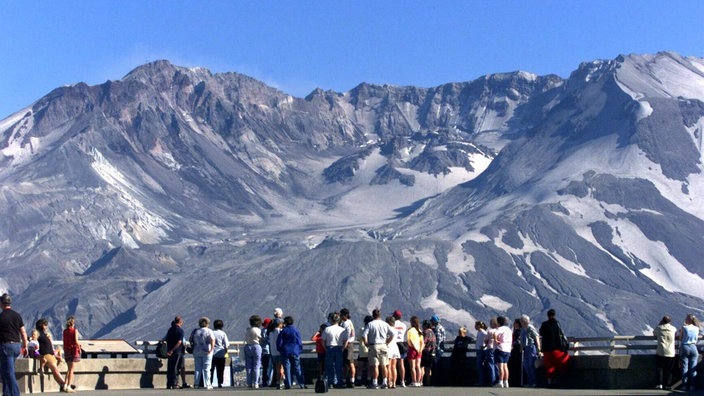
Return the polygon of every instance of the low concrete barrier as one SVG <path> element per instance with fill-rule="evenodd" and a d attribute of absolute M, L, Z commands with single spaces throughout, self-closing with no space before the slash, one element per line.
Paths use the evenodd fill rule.
<path fill-rule="evenodd" d="M 560 383 L 561 387 L 573 389 L 652 389 L 655 384 L 655 356 L 650 354 L 636 355 L 602 355 L 592 356 L 586 355 L 572 356 L 569 370 Z M 98 358 L 96 359 L 82 359 L 76 366 L 76 384 L 81 389 L 121 389 L 166 388 L 166 360 L 154 358 Z M 18 359 L 15 365 L 22 393 L 59 392 L 59 387 L 48 373 L 41 377 L 36 371 L 34 359 Z M 474 384 L 476 379 L 475 362 L 473 357 L 468 358 L 466 367 L 461 370 L 462 375 L 459 382 L 452 375 L 449 356 L 442 359 L 441 369 L 434 372 L 438 386 L 449 385 L 458 386 Z M 304 357 L 302 361 L 306 382 L 310 385 L 318 375 L 316 358 Z M 234 366 L 228 361 L 232 374 L 239 378 L 233 382 L 228 379 L 225 383 L 243 386 L 243 364 L 236 360 Z M 189 357 L 185 360 L 189 383 L 193 380 L 193 359 Z M 540 385 L 545 386 L 543 369 L 538 369 L 538 377 L 544 381 Z M 65 363 L 60 366 L 61 371 L 65 373 L 66 367 Z M 698 380 L 697 385 L 701 386 L 704 380 Z M 512 371 L 511 376 L 521 375 Z"/>

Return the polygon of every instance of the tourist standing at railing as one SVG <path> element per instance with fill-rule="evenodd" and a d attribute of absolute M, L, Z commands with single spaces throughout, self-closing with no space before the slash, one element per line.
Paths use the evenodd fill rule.
<path fill-rule="evenodd" d="M 282 358 L 277 346 L 277 340 L 279 335 L 283 328 L 284 323 L 283 318 L 275 317 L 268 328 L 267 336 L 269 341 L 273 374 L 270 380 L 270 386 L 273 387 L 283 388 L 284 384 L 284 372 Z"/>
<path fill-rule="evenodd" d="M 224 323 L 221 319 L 218 319 L 213 322 L 213 333 L 215 340 L 212 362 L 210 373 L 211 385 L 213 385 L 214 379 L 214 374 L 217 374 L 217 384 L 218 388 L 221 388 L 224 380 L 224 372 L 229 345 L 229 340 L 227 334 L 223 331 Z"/>
<path fill-rule="evenodd" d="M 0 297 L 0 303 L 2 306 L 2 312 L 0 312 L 0 374 L 2 378 L 3 388 L 3 395 L 10 396 L 19 396 L 20 393 L 19 388 L 15 375 L 15 361 L 20 354 L 22 349 L 26 350 L 28 342 L 25 327 L 21 315 L 11 308 L 12 300 L 9 294 L 5 293 Z"/>
<path fill-rule="evenodd" d="M 54 349 L 51 335 L 48 331 L 48 321 L 43 318 L 37 321 L 35 327 L 39 333 L 39 338 L 38 336 L 40 359 L 43 366 L 49 369 L 53 375 L 54 380 L 60 385 L 60 392 L 72 393 L 74 390 L 67 386 L 65 379 L 61 375 L 57 366 L 57 361 L 55 357 L 55 351 Z"/>
<path fill-rule="evenodd" d="M 184 332 L 182 328 L 183 320 L 180 316 L 176 316 L 171 325 L 164 338 L 167 345 L 167 389 L 179 389 L 178 380 L 178 375 L 183 357 L 184 347 L 183 348 Z"/>
<path fill-rule="evenodd" d="M 213 353 L 215 342 L 215 338 L 213 332 L 209 327 L 210 321 L 206 316 L 199 319 L 199 328 L 193 332 L 193 352 L 195 369 L 194 376 L 194 385 L 197 389 L 201 383 L 208 389 L 212 389 L 210 382 L 210 369 L 212 362 Z"/>
<path fill-rule="evenodd" d="M 469 371 L 467 353 L 469 352 L 470 346 L 474 341 L 468 334 L 466 326 L 462 326 L 458 331 L 458 334 L 453 342 L 452 352 L 450 358 L 450 370 L 452 374 L 452 379 L 451 384 L 455 386 L 464 386 L 468 385 L 467 380 L 469 376 L 467 374 Z M 477 354 L 477 360 L 481 359 L 480 358 L 479 354 Z"/>
<path fill-rule="evenodd" d="M 508 364 L 508 369 L 511 374 L 509 382 L 509 386 L 522 386 L 522 382 L 523 372 L 522 365 L 523 353 L 521 343 L 521 322 L 519 317 L 513 320 L 512 335 L 512 346 Z"/>
<path fill-rule="evenodd" d="M 487 351 L 486 339 L 488 338 L 487 325 L 482 321 L 476 321 L 474 327 L 477 332 L 476 341 L 476 359 L 477 381 L 477 386 L 485 386 L 491 384 L 491 381 L 487 384 L 486 375 L 488 372 L 488 358 L 493 353 Z"/>
<path fill-rule="evenodd" d="M 682 365 L 682 384 L 681 388 L 687 390 L 695 390 L 694 378 L 696 377 L 696 366 L 698 363 L 698 351 L 696 346 L 700 331 L 698 319 L 692 314 L 687 314 L 684 324 L 679 333 L 679 337 L 681 345 L 680 350 L 680 358 Z"/>
<path fill-rule="evenodd" d="M 364 326 L 360 332 L 358 332 L 357 343 L 359 347 L 357 359 L 356 376 L 356 383 L 361 386 L 361 384 L 365 386 L 371 384 L 371 370 L 369 370 L 369 361 L 368 357 L 369 353 L 369 349 L 364 341 L 364 330 L 366 327 L 373 319 L 371 315 L 367 315 L 364 319 Z"/>
<path fill-rule="evenodd" d="M 656 389 L 670 389 L 672 377 L 672 372 L 674 360 L 676 354 L 675 347 L 675 341 L 677 329 L 671 324 L 671 316 L 665 315 L 653 332 L 656 338 L 657 343 L 656 356 Z"/>
<path fill-rule="evenodd" d="M 544 364 L 547 378 L 548 386 L 552 386 L 554 384 L 558 374 L 564 373 L 566 371 L 570 356 L 568 352 L 568 347 L 566 338 L 556 317 L 556 312 L 553 308 L 547 311 L 548 320 L 543 322 L 539 330 L 541 338 L 541 347 L 544 357 Z"/>
<path fill-rule="evenodd" d="M 298 384 L 301 389 L 306 388 L 303 373 L 300 362 L 300 357 L 303 347 L 301 334 L 294 325 L 294 320 L 292 316 L 286 316 L 284 319 L 284 326 L 277 338 L 277 347 L 283 361 L 285 376 L 285 388 L 290 389 L 292 385 L 292 376 L 295 375 Z"/>
<path fill-rule="evenodd" d="M 262 386 L 270 386 L 272 381 L 273 373 L 273 363 L 271 357 L 271 352 L 269 343 L 268 328 L 271 322 L 271 318 L 265 318 L 262 323 L 262 339 L 261 343 L 262 349 L 262 357 L 261 361 L 262 367 L 262 378 L 261 382 Z"/>
<path fill-rule="evenodd" d="M 381 318 L 381 311 L 377 308 L 372 311 L 373 320 L 367 324 L 363 333 L 364 341 L 369 349 L 369 365 L 373 366 L 372 377 L 372 383 L 368 386 L 374 389 L 381 388 L 383 389 L 388 387 L 388 344 L 394 340 L 395 333 L 392 327 Z M 381 385 L 378 384 L 379 375 L 383 376 L 383 381 Z"/>
<path fill-rule="evenodd" d="M 251 389 L 258 389 L 261 364 L 261 341 L 262 337 L 260 328 L 262 321 L 259 315 L 252 315 L 249 319 L 250 327 L 246 328 L 244 340 L 245 342 L 244 350 L 245 360 L 246 378 L 247 386 Z"/>
<path fill-rule="evenodd" d="M 407 332 L 408 345 L 409 345 L 407 358 L 409 362 L 412 380 L 412 387 L 420 387 L 422 384 L 422 372 L 421 365 L 422 351 L 424 346 L 423 341 L 423 334 L 420 323 L 420 319 L 416 316 L 412 316 L 410 320 L 410 327 Z"/>
<path fill-rule="evenodd" d="M 319 330 L 315 332 L 311 338 L 311 341 L 315 342 L 315 347 L 317 358 L 319 378 L 325 377 L 325 361 L 326 351 L 322 334 L 326 330 L 324 329 L 328 326 L 327 322 L 320 325 Z"/>
<path fill-rule="evenodd" d="M 424 320 L 422 325 L 423 331 L 423 345 L 421 357 L 422 385 L 431 385 L 432 378 L 437 354 L 438 353 L 437 340 L 431 321 L 427 320 Z"/>
<path fill-rule="evenodd" d="M 67 364 L 67 373 L 65 378 L 66 386 L 72 389 L 76 389 L 74 383 L 73 385 L 75 364 L 80 361 L 81 353 L 81 347 L 79 341 L 79 333 L 75 327 L 75 319 L 73 316 L 69 316 L 66 321 L 66 327 L 63 332 L 63 341 L 64 357 Z"/>
<path fill-rule="evenodd" d="M 321 336 L 325 349 L 325 371 L 328 382 L 328 386 L 339 389 L 344 387 L 343 366 L 343 350 L 347 347 L 348 341 L 348 333 L 346 329 L 339 325 L 340 321 L 340 312 L 334 312 L 329 315 L 329 324 L 324 330 Z"/>
<path fill-rule="evenodd" d="M 398 368 L 397 373 L 401 387 L 406 387 L 405 378 L 406 380 L 405 360 L 407 356 L 408 344 L 406 337 L 407 327 L 406 323 L 402 321 L 402 312 L 399 310 L 395 310 L 392 315 L 395 319 L 394 326 L 396 333 L 395 341 L 399 350 L 400 356 L 397 364 Z"/>
<path fill-rule="evenodd" d="M 433 364 L 431 368 L 435 375 L 433 375 L 434 381 L 444 381 L 445 373 L 442 369 L 441 365 L 443 356 L 445 351 L 446 331 L 438 315 L 437 314 L 433 314 L 430 319 L 431 327 L 434 333 L 436 342 L 436 352 L 434 356 Z"/>
<path fill-rule="evenodd" d="M 349 309 L 343 307 L 340 311 L 340 325 L 348 332 L 348 341 L 347 346 L 343 351 L 343 374 L 348 388 L 353 388 L 356 374 L 355 361 L 355 344 L 356 334 Z"/>
<path fill-rule="evenodd" d="M 400 358 L 400 352 L 397 344 L 394 340 L 388 344 L 388 358 L 389 362 L 388 367 L 388 380 L 387 382 L 389 389 L 395 389 L 397 380 L 397 362 Z M 391 327 L 395 329 L 395 323 L 396 319 L 392 316 L 387 316 L 386 321 Z"/>
<path fill-rule="evenodd" d="M 490 386 L 492 386 L 498 383 L 499 375 L 498 367 L 496 359 L 496 349 L 495 334 L 498 328 L 497 317 L 492 317 L 490 320 L 489 327 L 487 330 L 487 335 L 485 338 L 485 347 L 486 359 L 485 361 L 489 372 Z"/>
<path fill-rule="evenodd" d="M 508 326 L 509 322 L 507 318 L 503 316 L 497 318 L 498 327 L 494 335 L 496 347 L 495 359 L 499 369 L 499 381 L 497 386 L 505 388 L 509 388 L 509 376 L 508 361 L 510 357 L 513 340 L 513 330 Z"/>
<path fill-rule="evenodd" d="M 520 345 L 522 349 L 522 353 L 523 385 L 529 387 L 536 387 L 536 372 L 535 363 L 541 353 L 540 337 L 536 328 L 531 324 L 530 317 L 524 314 L 520 319 Z"/>

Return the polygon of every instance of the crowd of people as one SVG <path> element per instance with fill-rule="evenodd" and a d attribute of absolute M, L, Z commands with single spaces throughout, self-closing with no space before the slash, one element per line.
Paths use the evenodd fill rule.
<path fill-rule="evenodd" d="M 325 385 L 334 388 L 365 386 L 372 388 L 420 387 L 434 384 L 434 374 L 441 370 L 450 375 L 452 385 L 469 385 L 468 352 L 476 352 L 476 373 L 474 385 L 502 387 L 518 386 L 533 387 L 537 386 L 536 361 L 541 358 L 549 387 L 566 370 L 569 362 L 569 343 L 562 330 L 554 309 L 548 310 L 546 319 L 537 330 L 525 314 L 511 322 L 504 316 L 491 318 L 488 325 L 480 320 L 475 322 L 476 337 L 470 336 L 466 327 L 461 327 L 453 342 L 449 369 L 440 363 L 446 347 L 446 332 L 437 314 L 425 320 L 413 315 L 406 324 L 399 309 L 384 318 L 379 308 L 364 317 L 363 325 L 355 329 L 349 309 L 343 308 L 330 313 L 310 339 L 315 342 L 319 374 Z M 28 337 L 21 315 L 12 310 L 12 298 L 6 293 L 0 296 L 0 374 L 3 385 L 3 395 L 20 395 L 14 371 L 14 361 L 21 356 L 37 359 L 40 373 L 50 372 L 62 392 L 75 393 L 74 369 L 81 356 L 80 336 L 73 317 L 67 318 L 63 336 L 63 349 L 54 347 L 47 319 L 39 319 Z M 289 389 L 294 386 L 306 388 L 300 357 L 303 351 L 303 338 L 292 316 L 284 316 L 281 308 L 275 308 L 272 319 L 253 314 L 245 331 L 243 352 L 247 386 L 251 388 L 272 387 Z M 195 362 L 194 386 L 209 389 L 223 386 L 224 372 L 230 342 L 220 319 L 214 321 L 211 330 L 209 317 L 200 318 L 197 327 L 185 338 L 183 317 L 176 316 L 165 336 L 167 363 L 167 387 L 172 390 L 190 386 L 186 380 L 184 354 L 191 353 Z M 679 362 L 682 389 L 693 390 L 698 359 L 697 341 L 700 335 L 699 320 L 689 313 L 680 329 L 673 327 L 670 316 L 664 316 L 653 332 L 657 340 L 656 361 L 656 389 L 668 389 L 673 386 L 674 372 Z M 58 368 L 62 360 L 66 361 L 67 371 L 64 376 Z"/>
<path fill-rule="evenodd" d="M 437 314 L 425 320 L 413 315 L 407 323 L 402 320 L 403 314 L 399 309 L 384 318 L 378 308 L 363 319 L 363 325 L 358 328 L 354 326 L 349 309 L 343 308 L 328 314 L 327 319 L 309 338 L 315 342 L 319 377 L 331 388 L 365 386 L 372 388 L 420 387 L 435 384 L 433 373 L 445 369 L 440 363 L 446 347 L 446 332 Z M 461 327 L 453 342 L 449 371 L 454 385 L 465 385 L 469 374 L 467 354 L 471 351 L 477 352 L 476 386 L 510 387 L 509 380 L 512 369 L 509 363 L 519 350 L 520 386 L 536 387 L 535 363 L 538 358 L 544 358 L 549 384 L 566 367 L 569 356 L 564 335 L 555 316 L 554 310 L 550 310 L 547 319 L 537 331 L 526 314 L 516 320 L 512 329 L 506 317 L 491 318 L 489 326 L 480 321 L 475 322 L 476 338 L 470 336 L 467 327 Z M 252 315 L 244 334 L 243 352 L 247 386 L 253 389 L 262 387 L 289 388 L 296 385 L 304 389 L 306 385 L 299 357 L 303 351 L 303 338 L 291 316 L 284 316 L 281 308 L 275 308 L 272 318 L 262 318 L 258 315 Z M 183 357 L 189 344 L 195 359 L 194 385 L 209 389 L 222 386 L 224 360 L 227 352 L 228 338 L 222 331 L 223 321 L 215 320 L 215 332 L 208 329 L 209 318 L 199 319 L 199 325 L 187 339 L 183 330 L 183 319 L 177 315 L 164 339 L 168 347 L 167 385 L 171 390 L 189 386 L 183 375 Z"/>
<path fill-rule="evenodd" d="M 75 326 L 75 319 L 72 315 L 67 318 L 65 328 L 62 333 L 63 348 L 55 348 L 52 335 L 48 328 L 48 320 L 43 318 L 36 321 L 35 327 L 28 336 L 23 320 L 20 314 L 12 309 L 12 297 L 6 293 L 0 296 L 1 310 L 0 315 L 0 375 L 2 379 L 2 394 L 10 396 L 20 396 L 20 391 L 15 375 L 15 360 L 19 357 L 33 358 L 37 360 L 40 375 L 49 371 L 58 385 L 61 392 L 74 393 L 76 388 L 74 380 L 75 363 L 80 362 L 81 354 L 80 335 Z M 65 360 L 67 367 L 67 371 L 64 377 L 59 369 L 59 364 Z"/>

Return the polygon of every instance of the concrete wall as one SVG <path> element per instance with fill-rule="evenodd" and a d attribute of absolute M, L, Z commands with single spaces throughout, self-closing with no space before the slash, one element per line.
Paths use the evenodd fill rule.
<path fill-rule="evenodd" d="M 586 356 L 572 356 L 568 373 L 561 379 L 560 386 L 565 388 L 588 389 L 652 389 L 655 384 L 655 355 L 614 355 Z M 80 389 L 117 389 L 166 388 L 166 360 L 151 358 L 98 358 L 96 359 L 82 359 L 76 366 L 76 383 Z M 39 376 L 34 369 L 35 360 L 30 359 L 17 359 L 16 369 L 21 391 L 25 393 L 58 392 L 59 387 L 50 375 Z M 439 385 L 451 385 L 460 386 L 473 384 L 476 378 L 474 358 L 469 357 L 466 367 L 459 372 L 466 373 L 453 381 L 449 359 L 443 359 L 441 371 L 436 372 Z M 316 358 L 303 358 L 302 363 L 305 373 L 306 383 L 311 384 L 318 376 Z M 189 383 L 193 380 L 193 360 L 189 358 L 186 360 Z M 544 373 L 539 368 L 538 375 L 544 387 Z M 66 367 L 64 362 L 59 368 L 65 375 Z M 241 377 L 244 373 L 240 372 L 236 374 Z"/>

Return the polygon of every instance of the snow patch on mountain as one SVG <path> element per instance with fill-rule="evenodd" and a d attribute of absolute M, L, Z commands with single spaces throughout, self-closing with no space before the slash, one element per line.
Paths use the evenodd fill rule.
<path fill-rule="evenodd" d="M 499 311 L 504 312 L 511 308 L 514 305 L 497 296 L 489 295 L 482 295 L 477 302 L 477 303 L 489 308 Z"/>
<path fill-rule="evenodd" d="M 610 225 L 614 230 L 618 230 L 618 234 L 613 237 L 612 243 L 627 252 L 638 252 L 637 258 L 648 264 L 649 268 L 641 269 L 640 272 L 644 274 L 666 290 L 673 292 L 678 292 L 704 298 L 704 280 L 698 275 L 689 271 L 678 261 L 668 253 L 668 248 L 663 242 L 650 240 L 636 225 L 624 219 L 610 221 Z"/>
<path fill-rule="evenodd" d="M 630 55 L 621 62 L 619 68 L 616 72 L 616 80 L 625 92 L 629 93 L 636 100 L 646 97 L 684 98 L 704 100 L 704 59 L 690 57 L 684 58 L 677 54 L 667 52 L 654 55 Z"/>
<path fill-rule="evenodd" d="M 127 225 L 134 236 L 127 237 L 123 236 L 123 240 L 129 243 L 135 242 L 131 239 L 133 238 L 147 244 L 155 244 L 167 237 L 171 226 L 166 220 L 147 209 L 144 204 L 137 199 L 134 194 L 139 192 L 128 180 L 125 175 L 112 165 L 102 154 L 98 149 L 94 148 L 89 152 L 94 159 L 91 166 L 100 177 L 109 185 L 119 193 L 119 198 L 131 211 L 124 214 Z M 127 232 L 127 228 L 123 228 L 123 233 Z"/>
<path fill-rule="evenodd" d="M 452 245 L 452 248 L 448 254 L 446 268 L 452 273 L 456 275 L 462 274 L 468 272 L 475 272 L 476 270 L 474 257 L 472 255 L 468 254 L 463 251 L 462 242 L 454 241 Z"/>
<path fill-rule="evenodd" d="M 438 270 L 439 265 L 435 256 L 435 252 L 433 248 L 417 249 L 408 248 L 402 250 L 402 255 L 404 259 L 410 262 L 419 262 L 424 264 L 435 270 Z"/>
<path fill-rule="evenodd" d="M 472 328 L 473 324 L 476 320 L 472 314 L 464 310 L 454 308 L 446 302 L 439 299 L 437 289 L 431 295 L 426 297 L 421 300 L 421 307 L 427 310 L 433 311 L 437 315 L 447 321 L 457 324 L 463 325 Z"/>

